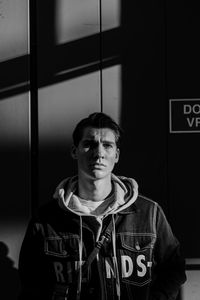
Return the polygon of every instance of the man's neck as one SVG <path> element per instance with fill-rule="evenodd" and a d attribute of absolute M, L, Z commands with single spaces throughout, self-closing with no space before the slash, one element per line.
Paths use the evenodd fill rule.
<path fill-rule="evenodd" d="M 98 201 L 102 201 L 103 200 L 111 193 L 112 187 L 111 181 L 111 177 L 95 180 L 82 178 L 79 175 L 78 186 L 78 196 L 86 200 Z"/>

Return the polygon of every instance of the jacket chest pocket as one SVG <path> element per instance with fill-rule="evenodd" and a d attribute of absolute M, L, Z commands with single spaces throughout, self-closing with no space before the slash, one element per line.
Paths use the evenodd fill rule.
<path fill-rule="evenodd" d="M 153 263 L 153 250 L 156 238 L 155 234 L 147 233 L 136 234 L 130 233 L 123 233 L 119 234 L 120 238 L 120 248 L 119 252 L 121 263 L 121 274 L 123 282 L 139 286 L 145 285 L 151 281 L 151 271 Z"/>
<path fill-rule="evenodd" d="M 44 243 L 44 251 L 47 261 L 49 268 L 49 272 L 53 282 L 59 284 L 64 284 L 69 285 L 73 282 L 73 278 L 76 276 L 76 272 L 79 266 L 79 236 L 75 234 L 71 234 L 67 235 L 59 236 L 54 236 L 46 237 Z"/>
<path fill-rule="evenodd" d="M 74 234 L 70 234 L 72 235 L 67 235 L 62 237 L 56 236 L 46 237 L 44 243 L 44 252 L 46 255 L 61 258 L 68 258 L 76 260 L 78 258 L 79 240 L 79 236 Z"/>

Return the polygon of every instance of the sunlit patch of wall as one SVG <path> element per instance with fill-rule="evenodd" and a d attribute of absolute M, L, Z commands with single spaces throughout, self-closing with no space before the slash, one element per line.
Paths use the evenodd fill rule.
<path fill-rule="evenodd" d="M 39 142 L 41 149 L 45 147 L 65 147 L 71 138 L 72 130 L 80 118 L 84 117 L 88 114 L 100 110 L 99 93 L 99 76 L 98 71 L 97 72 L 69 80 L 65 82 L 53 85 L 49 87 L 40 89 L 39 92 Z"/>
<path fill-rule="evenodd" d="M 16 151 L 18 147 L 19 148 L 27 148 L 29 145 L 29 94 L 22 94 L 2 100 L 0 102 L 0 112 L 1 110 L 0 127 L 1 148 L 8 148 L 12 151 Z"/>
<path fill-rule="evenodd" d="M 121 120 L 121 65 L 117 65 L 112 67 L 104 69 L 103 72 L 103 85 L 102 83 L 103 89 L 103 100 L 104 98 L 103 104 L 104 112 L 105 112 L 110 115 L 120 124 Z"/>
<path fill-rule="evenodd" d="M 1 40 L 0 55 L 0 61 L 26 54 L 27 52 L 27 47 L 28 25 L 28 0 L 2 0 L 0 3 L 0 36 Z"/>
<path fill-rule="evenodd" d="M 102 30 L 104 31 L 115 28 L 120 26 L 120 0 L 105 0 L 99 1 L 88 0 L 84 1 L 78 0 L 71 0 L 67 1 L 63 0 L 58 0 L 57 3 L 56 22 L 57 43 L 60 44 L 75 40 L 86 37 L 98 33 L 100 30 L 100 23 L 102 23 Z"/>
<path fill-rule="evenodd" d="M 189 300 L 187 299 L 194 300 L 199 300 L 200 290 L 200 259 L 198 258 L 188 258 L 190 259 L 186 259 L 187 269 L 186 273 L 187 279 L 187 280 L 182 289 L 182 300 Z"/>
<path fill-rule="evenodd" d="M 14 218 L 10 219 L 11 218 L 8 219 L 0 222 L 0 230 L 1 242 L 4 242 L 6 246 L 7 244 L 8 249 L 8 253 L 7 256 L 12 262 L 13 263 L 13 267 L 18 268 L 18 260 L 20 248 L 19 246 L 20 246 L 24 237 L 24 228 L 26 228 L 27 224 L 26 220 L 14 220 Z"/>

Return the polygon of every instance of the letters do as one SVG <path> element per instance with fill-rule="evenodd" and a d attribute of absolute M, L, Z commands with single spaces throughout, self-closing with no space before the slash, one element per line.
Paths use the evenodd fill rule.
<path fill-rule="evenodd" d="M 184 114 L 186 115 L 190 114 L 194 114 L 196 115 L 200 114 L 200 104 L 192 104 L 194 105 L 188 104 L 184 104 L 183 109 Z"/>

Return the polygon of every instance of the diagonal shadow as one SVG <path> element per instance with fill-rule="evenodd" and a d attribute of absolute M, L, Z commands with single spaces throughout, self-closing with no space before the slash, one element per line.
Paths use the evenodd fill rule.
<path fill-rule="evenodd" d="M 99 47 L 97 47 L 99 43 L 100 34 L 96 34 L 89 37 L 80 39 L 63 45 L 57 46 L 53 49 L 50 59 L 52 59 L 52 72 L 46 72 L 44 68 L 40 68 L 44 71 L 38 75 L 38 85 L 39 87 L 48 85 L 60 81 L 69 79 L 89 73 L 99 70 L 101 65 L 104 68 L 114 65 L 120 61 L 120 42 L 119 44 L 120 36 L 120 29 L 116 28 L 102 33 L 102 37 L 104 45 L 102 56 L 102 61 L 100 61 Z M 43 57 L 38 58 L 41 66 Z"/>
<path fill-rule="evenodd" d="M 93 72 L 100 70 L 100 67 L 104 68 L 112 66 L 120 63 L 120 54 L 121 50 L 120 39 L 121 32 L 120 28 L 118 28 L 103 32 L 102 37 L 105 46 L 102 55 L 102 62 L 99 58 L 99 51 L 97 51 L 97 46 L 99 42 L 99 34 L 97 34 L 71 42 L 65 44 L 54 46 L 48 54 L 43 52 L 38 58 L 39 70 L 37 74 L 37 87 L 39 88 L 67 80 Z M 19 57 L 0 63 L 1 76 L 0 77 L 0 99 L 2 99 L 28 91 L 30 87 L 29 82 L 29 63 L 30 55 L 25 55 L 20 57 Z M 51 72 L 48 66 L 51 65 Z"/>
<path fill-rule="evenodd" d="M 0 63 L 0 100 L 9 97 L 22 93 L 26 92 L 28 91 L 30 87 L 29 82 L 29 55 L 25 55 L 5 61 Z"/>

